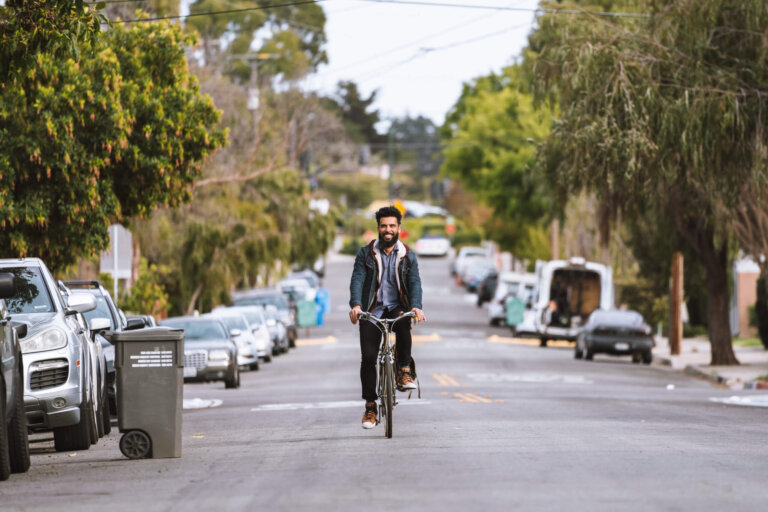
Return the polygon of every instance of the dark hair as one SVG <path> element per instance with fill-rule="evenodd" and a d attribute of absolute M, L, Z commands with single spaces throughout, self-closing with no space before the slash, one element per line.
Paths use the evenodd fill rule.
<path fill-rule="evenodd" d="M 376 213 L 377 227 L 380 223 L 381 218 L 392 217 L 396 217 L 398 225 L 401 223 L 402 215 L 400 211 L 396 207 L 392 206 L 381 207 Z"/>

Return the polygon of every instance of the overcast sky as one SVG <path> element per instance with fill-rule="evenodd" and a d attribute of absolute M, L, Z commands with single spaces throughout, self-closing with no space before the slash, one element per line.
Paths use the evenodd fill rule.
<path fill-rule="evenodd" d="M 527 43 L 527 37 L 532 28 L 538 0 L 422 0 L 426 2 L 471 6 L 491 6 L 510 7 L 527 10 L 506 11 L 417 5 L 401 5 L 354 0 L 328 0 L 322 3 L 328 19 L 325 31 L 328 38 L 327 50 L 330 63 L 305 81 L 304 87 L 331 93 L 339 80 L 354 80 L 366 96 L 373 90 L 379 89 L 376 105 L 383 118 L 422 114 L 441 125 L 448 110 L 458 98 L 463 82 L 492 71 L 498 71 L 518 56 Z"/>

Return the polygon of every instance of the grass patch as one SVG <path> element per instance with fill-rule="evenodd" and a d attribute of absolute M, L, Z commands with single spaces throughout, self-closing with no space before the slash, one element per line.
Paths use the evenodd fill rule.
<path fill-rule="evenodd" d="M 759 347 L 763 345 L 760 339 L 756 337 L 751 337 L 749 338 L 736 338 L 732 341 L 734 346 L 743 347 Z"/>

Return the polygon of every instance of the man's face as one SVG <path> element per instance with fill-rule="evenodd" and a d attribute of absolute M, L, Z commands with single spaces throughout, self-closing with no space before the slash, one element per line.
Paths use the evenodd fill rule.
<path fill-rule="evenodd" d="M 396 217 L 382 217 L 379 222 L 378 231 L 380 240 L 387 246 L 393 245 L 398 239 L 400 231 L 400 225 L 398 222 Z"/>

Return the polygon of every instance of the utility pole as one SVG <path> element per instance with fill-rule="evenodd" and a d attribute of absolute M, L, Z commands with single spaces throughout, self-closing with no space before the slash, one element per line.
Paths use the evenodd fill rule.
<path fill-rule="evenodd" d="M 559 219 L 554 219 L 551 224 L 551 259 L 555 260 L 559 259 Z"/>
<path fill-rule="evenodd" d="M 258 73 L 258 61 L 263 60 L 278 58 L 280 54 L 262 53 L 250 53 L 243 55 L 232 55 L 231 58 L 242 58 L 250 60 L 251 73 L 248 90 L 247 105 L 247 109 L 251 111 L 253 124 L 253 135 L 254 145 L 257 145 L 259 136 L 258 129 L 261 114 L 260 103 L 260 91 Z"/>
<path fill-rule="evenodd" d="M 388 154 L 389 176 L 389 193 L 390 203 L 393 203 L 395 199 L 394 196 L 394 167 L 395 163 L 394 144 L 394 136 L 393 123 L 391 123 L 388 134 Z"/>
<path fill-rule="evenodd" d="M 670 308 L 669 331 L 669 346 L 671 355 L 680 355 L 681 343 L 683 335 L 682 310 L 683 292 L 683 281 L 684 261 L 682 253 L 678 252 L 673 254 L 672 262 L 670 290 Z"/>

